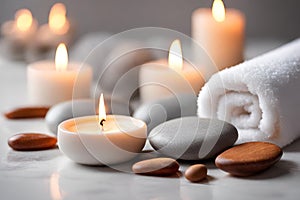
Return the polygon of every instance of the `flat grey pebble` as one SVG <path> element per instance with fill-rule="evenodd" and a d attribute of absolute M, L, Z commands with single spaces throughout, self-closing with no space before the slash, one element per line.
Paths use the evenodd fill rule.
<path fill-rule="evenodd" d="M 169 97 L 143 104 L 138 108 L 134 111 L 133 117 L 144 121 L 147 125 L 148 131 L 151 131 L 155 127 L 160 124 L 166 121 L 180 117 L 187 116 L 196 116 L 197 104 L 196 105 L 197 100 L 197 96 L 194 94 L 178 94 L 175 96 Z"/>
<path fill-rule="evenodd" d="M 150 132 L 149 139 L 150 143 L 154 149 L 163 154 L 177 159 L 188 160 L 196 160 L 207 159 L 215 157 L 220 153 L 226 149 L 234 144 L 238 137 L 238 133 L 236 128 L 232 125 L 226 122 L 220 120 L 214 119 L 207 119 L 195 117 L 184 117 L 171 120 L 161 124 L 156 127 Z"/>

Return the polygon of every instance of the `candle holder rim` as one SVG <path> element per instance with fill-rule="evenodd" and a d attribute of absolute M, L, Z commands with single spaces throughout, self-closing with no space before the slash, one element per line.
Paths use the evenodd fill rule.
<path fill-rule="evenodd" d="M 67 126 L 70 126 L 75 124 L 75 120 L 88 121 L 88 119 L 94 118 L 97 122 L 99 118 L 99 116 L 97 115 L 89 115 L 87 116 L 77 117 L 69 119 L 66 120 L 60 123 L 58 127 L 58 133 L 61 132 L 65 133 L 63 134 L 78 135 L 83 135 L 81 134 L 88 135 L 94 135 L 96 134 L 88 133 L 80 133 L 73 131 L 68 130 Z M 148 128 L 145 122 L 141 120 L 130 116 L 120 115 L 107 115 L 107 120 L 113 116 L 115 119 L 120 118 L 128 118 L 135 121 L 136 129 L 132 130 L 133 131 L 140 129 Z M 107 134 L 120 134 L 120 132 L 111 132 Z M 99 134 L 99 136 L 105 136 L 106 133 L 101 133 L 103 134 Z M 125 132 L 121 132 L 122 134 Z M 137 124 L 138 122 L 138 126 Z"/>

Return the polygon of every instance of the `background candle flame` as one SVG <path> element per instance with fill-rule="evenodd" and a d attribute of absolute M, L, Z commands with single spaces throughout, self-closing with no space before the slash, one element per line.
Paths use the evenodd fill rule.
<path fill-rule="evenodd" d="M 218 22 L 223 22 L 225 19 L 225 8 L 224 4 L 222 0 L 214 0 L 212 7 L 212 14 L 214 19 Z"/>
<path fill-rule="evenodd" d="M 68 65 L 68 56 L 67 49 L 64 43 L 60 43 L 57 48 L 55 56 L 55 64 L 56 70 L 61 71 L 66 70 Z"/>
<path fill-rule="evenodd" d="M 57 34 L 64 34 L 68 31 L 69 27 L 68 22 L 66 16 L 66 8 L 64 4 L 60 3 L 57 3 L 52 6 L 52 7 L 49 14 L 49 18 L 48 20 L 50 29 Z"/>
<path fill-rule="evenodd" d="M 183 64 L 182 54 L 182 50 L 180 40 L 177 39 L 173 41 L 170 47 L 168 61 L 169 67 L 175 70 L 182 70 Z"/>
<path fill-rule="evenodd" d="M 103 93 L 101 93 L 99 101 L 99 109 L 98 107 L 99 113 L 99 122 L 100 124 L 103 119 L 106 120 L 106 113 L 104 100 Z"/>
<path fill-rule="evenodd" d="M 33 18 L 31 13 L 30 10 L 26 9 L 20 9 L 22 10 L 18 10 L 15 15 L 16 25 L 18 29 L 25 32 L 26 31 L 30 28 L 33 22 Z"/>

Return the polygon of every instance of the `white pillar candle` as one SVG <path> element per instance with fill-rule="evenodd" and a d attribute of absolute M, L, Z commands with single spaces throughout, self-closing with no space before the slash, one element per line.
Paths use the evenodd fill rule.
<path fill-rule="evenodd" d="M 15 16 L 15 20 L 5 22 L 1 27 L 1 33 L 3 36 L 6 43 L 4 44 L 8 45 L 6 49 L 5 48 L 6 53 L 12 53 L 23 54 L 27 45 L 30 44 L 36 32 L 38 24 L 36 20 L 32 17 L 30 10 L 26 9 L 21 9 L 16 12 Z M 18 56 L 24 56 L 22 55 L 15 55 Z M 14 57 L 14 55 L 11 56 Z"/>
<path fill-rule="evenodd" d="M 27 69 L 28 95 L 30 103 L 40 105 L 46 105 L 50 106 L 63 101 L 80 98 L 88 98 L 90 94 L 92 75 L 92 71 L 91 67 L 85 64 L 83 66 L 79 63 L 72 63 L 68 64 L 68 59 L 67 52 L 65 47 L 62 43 L 57 49 L 55 63 L 50 61 L 41 61 L 30 64 Z"/>
<path fill-rule="evenodd" d="M 195 56 L 199 56 L 200 62 L 206 65 L 211 62 L 207 59 L 211 59 L 219 70 L 235 65 L 243 61 L 244 40 L 245 18 L 243 14 L 239 11 L 234 9 L 226 9 L 226 13 L 223 2 L 220 0 L 215 0 L 212 9 L 201 8 L 194 11 L 192 17 L 192 36 L 207 53 L 209 57 L 206 55 L 197 55 L 197 51 Z"/>
<path fill-rule="evenodd" d="M 37 46 L 44 49 L 51 48 L 55 48 L 59 43 L 63 43 L 68 44 L 72 41 L 73 37 L 73 31 L 70 23 L 66 16 L 66 8 L 64 4 L 60 3 L 55 3 L 52 7 L 49 14 L 48 20 L 48 24 L 45 24 L 40 27 L 37 33 L 36 40 L 35 42 Z"/>
<path fill-rule="evenodd" d="M 160 60 L 153 62 L 147 63 L 141 66 L 139 77 L 139 88 L 142 102 L 148 102 L 178 94 L 185 93 L 192 93 L 197 94 L 204 83 L 204 79 L 199 70 L 195 67 L 186 62 L 183 62 L 181 48 L 179 40 L 175 40 L 172 44 L 170 48 L 169 55 L 169 60 Z"/>
<path fill-rule="evenodd" d="M 99 109 L 99 116 L 88 116 L 70 119 L 61 123 L 58 128 L 58 141 L 59 149 L 68 157 L 77 163 L 91 165 L 110 165 L 124 162 L 130 160 L 138 155 L 138 154 L 143 148 L 145 144 L 147 136 L 147 125 L 142 121 L 128 116 L 116 115 L 110 115 L 106 116 L 104 108 L 103 97 L 101 94 Z"/>

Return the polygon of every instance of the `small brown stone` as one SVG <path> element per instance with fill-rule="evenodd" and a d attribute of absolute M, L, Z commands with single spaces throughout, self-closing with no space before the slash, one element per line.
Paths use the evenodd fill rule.
<path fill-rule="evenodd" d="M 263 171 L 270 167 L 280 160 L 281 156 L 282 156 L 282 152 L 281 148 L 274 144 L 266 142 L 249 142 L 247 143 L 241 144 L 233 147 L 227 150 L 218 156 L 215 161 L 216 166 L 221 169 L 235 176 L 249 176 Z"/>
<path fill-rule="evenodd" d="M 18 134 L 13 136 L 9 138 L 8 143 L 8 144 L 12 149 L 20 151 L 24 151 L 43 150 L 50 149 L 55 147 L 57 142 L 57 139 L 54 137 L 49 136 L 49 135 L 37 133 L 21 133 L 23 134 Z"/>
<path fill-rule="evenodd" d="M 201 164 L 197 164 L 190 166 L 185 172 L 185 178 L 190 181 L 193 182 L 198 182 L 206 178 L 207 176 L 207 169 L 205 165 Z"/>
<path fill-rule="evenodd" d="M 169 158 L 153 158 L 155 159 L 150 159 L 141 161 L 136 163 L 132 166 L 132 171 L 137 174 L 149 175 L 156 176 L 169 176 L 177 173 L 177 172 L 179 168 L 179 164 L 176 160 Z"/>
<path fill-rule="evenodd" d="M 33 118 L 44 118 L 46 115 L 49 109 L 49 107 L 20 107 L 22 108 L 17 108 L 9 111 L 5 113 L 6 118 L 11 119 L 16 119 Z"/>

